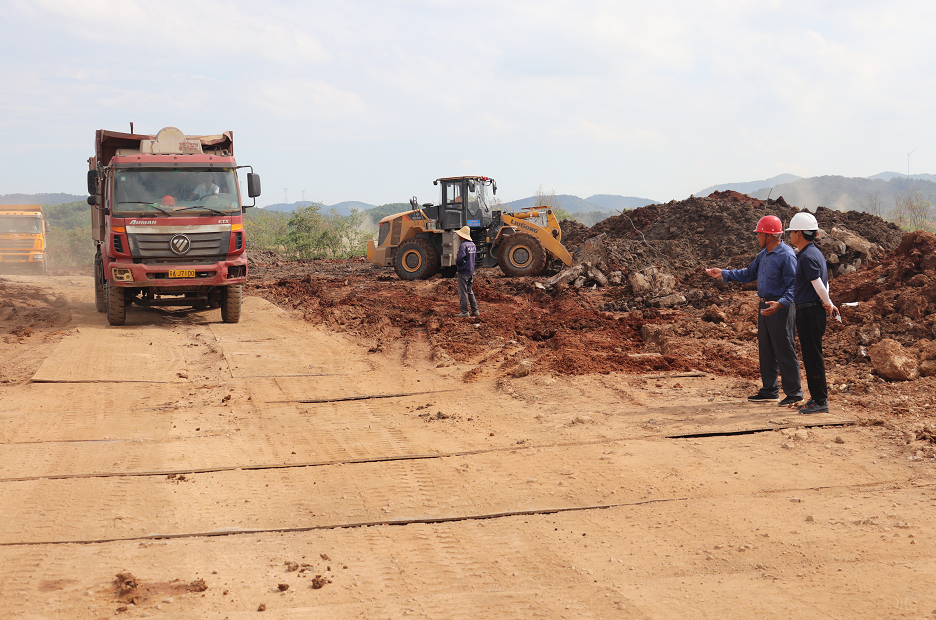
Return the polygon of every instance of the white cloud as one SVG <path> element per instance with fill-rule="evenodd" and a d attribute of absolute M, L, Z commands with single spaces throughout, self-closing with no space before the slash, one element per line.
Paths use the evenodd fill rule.
<path fill-rule="evenodd" d="M 906 152 L 915 147 L 913 170 L 936 172 L 936 149 L 930 149 L 931 102 L 936 96 L 936 44 L 929 38 L 936 7 L 906 0 L 885 4 L 868 2 L 719 0 L 705 3 L 671 0 L 640 4 L 598 0 L 563 1 L 348 0 L 342 3 L 227 0 L 143 2 L 138 0 L 7 0 L 0 30 L 0 47 L 9 61 L 0 66 L 0 161 L 11 174 L 0 180 L 0 194 L 24 190 L 23 183 L 47 183 L 14 155 L 28 144 L 54 144 L 64 136 L 82 136 L 80 150 L 63 159 L 82 161 L 93 129 L 135 122 L 154 130 L 172 124 L 193 132 L 233 129 L 239 137 L 238 157 L 250 156 L 270 187 L 306 185 L 309 192 L 332 203 L 347 199 L 383 202 L 404 200 L 416 190 L 413 179 L 430 179 L 473 161 L 481 173 L 496 175 L 504 188 L 569 187 L 663 199 L 682 197 L 714 183 L 780 174 L 863 174 L 905 168 Z"/>

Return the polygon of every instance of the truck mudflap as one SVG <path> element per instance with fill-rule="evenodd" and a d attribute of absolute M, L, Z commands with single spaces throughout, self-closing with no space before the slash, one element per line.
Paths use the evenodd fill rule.
<path fill-rule="evenodd" d="M 111 261 L 106 267 L 106 276 L 112 286 L 136 288 L 157 287 L 167 289 L 175 287 L 188 287 L 221 286 L 246 283 L 248 269 L 246 257 L 233 260 L 207 264 L 146 264 L 118 261 Z"/>

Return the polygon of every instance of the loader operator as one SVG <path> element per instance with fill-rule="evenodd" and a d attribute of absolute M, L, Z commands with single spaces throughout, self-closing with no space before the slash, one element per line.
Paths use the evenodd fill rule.
<path fill-rule="evenodd" d="M 457 285 L 461 312 L 455 316 L 461 318 L 472 316 L 476 317 L 480 316 L 476 299 L 473 290 L 473 274 L 475 270 L 476 247 L 471 239 L 469 226 L 464 226 L 455 232 L 462 240 L 456 255 Z"/>
<path fill-rule="evenodd" d="M 722 278 L 724 282 L 732 280 L 744 283 L 756 280 L 759 300 L 758 331 L 759 364 L 762 380 L 762 386 L 758 393 L 747 398 L 753 402 L 779 401 L 778 370 L 785 397 L 778 406 L 790 406 L 803 400 L 803 395 L 794 338 L 796 311 L 793 301 L 796 269 L 796 257 L 792 248 L 781 241 L 783 230 L 779 217 L 769 215 L 761 218 L 756 227 L 759 247 L 764 248 L 746 269 L 728 270 L 713 268 L 706 269 L 706 273 L 713 278 Z"/>

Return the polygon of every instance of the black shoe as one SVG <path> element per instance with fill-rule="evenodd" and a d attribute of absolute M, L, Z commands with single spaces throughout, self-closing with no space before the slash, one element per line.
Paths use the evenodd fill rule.
<path fill-rule="evenodd" d="M 748 402 L 774 402 L 779 400 L 779 396 L 769 396 L 759 393 L 748 397 Z"/>
<path fill-rule="evenodd" d="M 806 406 L 799 408 L 799 413 L 809 415 L 819 413 L 828 413 L 829 409 L 828 404 L 820 404 L 814 400 L 810 400 Z"/>
<path fill-rule="evenodd" d="M 788 396 L 781 400 L 778 404 L 778 406 L 783 407 L 787 407 L 795 404 L 802 401 L 803 399 L 800 395 L 799 397 L 795 396 Z"/>

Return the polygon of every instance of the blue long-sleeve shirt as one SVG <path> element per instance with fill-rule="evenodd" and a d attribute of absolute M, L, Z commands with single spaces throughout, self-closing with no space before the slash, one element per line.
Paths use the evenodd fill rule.
<path fill-rule="evenodd" d="M 459 273 L 464 273 L 468 275 L 473 275 L 475 268 L 475 261 L 477 249 L 475 245 L 472 241 L 462 240 L 459 245 L 459 248 L 456 257 L 456 271 Z"/>
<path fill-rule="evenodd" d="M 792 303 L 793 298 L 797 264 L 795 252 L 791 247 L 781 242 L 773 251 L 762 250 L 746 269 L 728 270 L 722 270 L 723 282 L 732 280 L 744 283 L 756 280 L 758 296 L 762 298 L 771 297 L 777 297 L 779 302 L 785 307 Z"/>

